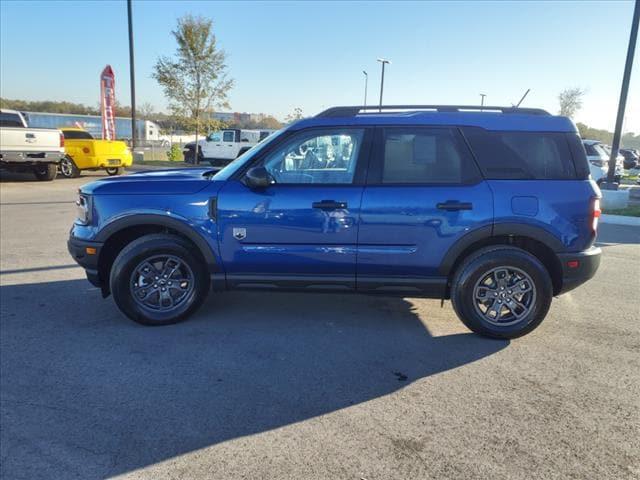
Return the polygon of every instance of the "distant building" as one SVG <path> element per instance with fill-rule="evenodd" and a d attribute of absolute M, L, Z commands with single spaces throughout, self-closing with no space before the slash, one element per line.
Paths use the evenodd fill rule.
<path fill-rule="evenodd" d="M 102 116 L 94 115 L 64 114 L 41 112 L 22 112 L 25 116 L 28 126 L 36 128 L 50 128 L 73 127 L 81 128 L 87 131 L 93 136 L 98 139 L 102 138 Z M 155 140 L 159 140 L 159 126 L 153 122 L 142 120 L 136 120 L 137 138 L 142 141 Z M 123 117 L 115 117 L 116 139 L 130 140 L 132 136 L 131 123 L 131 118 Z"/>

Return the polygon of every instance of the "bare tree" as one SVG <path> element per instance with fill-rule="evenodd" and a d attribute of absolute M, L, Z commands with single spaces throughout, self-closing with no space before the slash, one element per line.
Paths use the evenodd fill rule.
<path fill-rule="evenodd" d="M 140 116 L 143 120 L 148 120 L 152 118 L 155 114 L 155 109 L 152 104 L 148 102 L 144 102 L 136 108 Z"/>
<path fill-rule="evenodd" d="M 288 115 L 285 119 L 285 123 L 290 123 L 294 122 L 303 118 L 303 113 L 301 108 L 299 107 L 295 107 L 297 108 L 294 108 L 293 112 Z"/>
<path fill-rule="evenodd" d="M 177 116 L 191 119 L 196 132 L 196 141 L 195 161 L 198 162 L 198 138 L 202 113 L 210 111 L 215 107 L 229 108 L 227 94 L 233 85 L 233 80 L 226 77 L 225 52 L 217 47 L 216 38 L 212 31 L 213 23 L 210 19 L 188 15 L 178 19 L 177 27 L 172 33 L 177 42 L 177 51 L 173 58 L 161 57 L 157 60 L 153 76 L 163 88 L 165 95 L 169 100 L 172 113 Z"/>
<path fill-rule="evenodd" d="M 558 96 L 558 99 L 560 106 L 559 114 L 566 117 L 572 118 L 582 106 L 582 99 L 585 93 L 585 91 L 578 87 L 564 89 Z"/>

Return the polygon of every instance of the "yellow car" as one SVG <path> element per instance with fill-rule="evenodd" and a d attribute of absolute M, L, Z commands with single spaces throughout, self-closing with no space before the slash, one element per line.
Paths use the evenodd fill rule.
<path fill-rule="evenodd" d="M 89 132 L 79 128 L 62 127 L 60 129 L 64 137 L 65 157 L 61 160 L 59 168 L 62 175 L 68 178 L 75 178 L 79 176 L 82 170 L 94 170 L 105 169 L 109 175 L 119 175 L 125 167 L 132 166 L 132 154 L 126 143 L 122 141 L 101 140 L 93 138 Z"/>

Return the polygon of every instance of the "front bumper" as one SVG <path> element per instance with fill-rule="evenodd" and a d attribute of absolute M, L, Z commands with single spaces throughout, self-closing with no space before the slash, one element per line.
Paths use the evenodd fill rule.
<path fill-rule="evenodd" d="M 562 286 L 558 294 L 565 293 L 583 284 L 594 276 L 600 264 L 601 254 L 601 249 L 595 246 L 581 252 L 558 254 L 558 258 L 561 264 L 563 273 L 562 282 Z"/>
<path fill-rule="evenodd" d="M 98 271 L 98 260 L 100 252 L 104 243 L 81 240 L 71 236 L 67 243 L 69 253 L 78 264 L 85 269 L 86 275 L 90 283 L 97 287 L 102 287 Z"/>

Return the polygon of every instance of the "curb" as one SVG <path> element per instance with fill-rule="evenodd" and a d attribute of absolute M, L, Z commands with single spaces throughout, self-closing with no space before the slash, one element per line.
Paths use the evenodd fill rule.
<path fill-rule="evenodd" d="M 619 215 L 601 214 L 600 221 L 605 224 L 609 224 L 631 226 L 635 226 L 640 227 L 640 217 L 635 217 Z"/>

